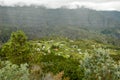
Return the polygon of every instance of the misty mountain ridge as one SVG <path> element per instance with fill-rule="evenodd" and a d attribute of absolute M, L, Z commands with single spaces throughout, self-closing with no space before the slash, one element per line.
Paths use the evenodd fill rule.
<path fill-rule="evenodd" d="M 83 7 L 82 8 L 70 9 L 69 9 L 65 7 L 54 9 L 49 9 L 43 6 L 36 7 L 34 6 L 25 6 L 21 7 L 19 6 L 13 7 L 1 6 L 0 9 L 0 28 L 2 29 L 6 27 L 11 27 L 12 31 L 15 30 L 21 29 L 27 33 L 27 34 L 31 36 L 28 37 L 35 38 L 36 36 L 36 38 L 53 35 L 59 35 L 75 38 L 92 38 L 98 37 L 100 38 L 105 36 L 103 35 L 113 36 L 111 37 L 119 38 L 120 21 L 119 16 L 120 18 L 120 12 L 118 11 L 98 11 Z M 116 31 L 111 31 L 111 29 L 114 30 Z M 4 30 L 8 30 L 10 29 L 6 29 Z M 4 32 L 3 30 L 2 32 Z M 106 39 L 105 37 L 104 39 Z"/>
<path fill-rule="evenodd" d="M 36 8 L 35 6 L 29 6 L 31 7 L 25 6 L 21 7 L 17 6 L 18 7 L 0 7 L 0 23 L 5 24 L 9 23 L 8 24 L 24 25 L 29 25 L 36 24 L 40 26 L 40 25 L 45 24 L 50 24 L 56 26 L 64 26 L 66 25 L 71 26 L 75 26 L 89 28 L 108 28 L 119 27 L 120 23 L 120 12 L 118 11 L 98 11 L 90 9 L 84 7 L 75 9 L 68 9 L 64 7 L 56 9 L 49 9 L 45 7 L 40 7 L 40 6 Z"/>

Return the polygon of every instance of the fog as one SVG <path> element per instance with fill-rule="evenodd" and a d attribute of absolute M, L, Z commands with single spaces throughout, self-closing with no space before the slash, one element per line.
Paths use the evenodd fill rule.
<path fill-rule="evenodd" d="M 59 8 L 63 6 L 64 6 L 71 9 L 83 6 L 89 8 L 99 10 L 120 10 L 120 1 L 118 0 L 0 0 L 0 5 L 6 6 L 10 6 L 21 5 L 19 6 L 27 5 L 25 6 L 35 5 L 40 6 L 38 5 L 43 5 L 49 8 Z"/>

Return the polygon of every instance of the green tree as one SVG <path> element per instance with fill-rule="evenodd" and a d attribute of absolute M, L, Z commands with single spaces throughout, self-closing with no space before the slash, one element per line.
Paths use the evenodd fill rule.
<path fill-rule="evenodd" d="M 12 62 L 17 64 L 24 63 L 30 60 L 28 60 L 28 56 L 30 52 L 30 50 L 29 45 L 27 41 L 27 38 L 24 32 L 20 31 L 16 31 L 18 32 L 13 32 L 11 35 L 10 39 L 7 43 L 3 45 L 2 49 L 1 53 L 2 51 L 2 56 L 6 57 L 4 58 L 10 60 Z"/>

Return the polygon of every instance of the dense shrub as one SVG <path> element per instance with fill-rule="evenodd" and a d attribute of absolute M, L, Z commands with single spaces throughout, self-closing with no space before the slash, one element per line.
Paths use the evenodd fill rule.
<path fill-rule="evenodd" d="M 90 54 L 86 53 L 83 61 L 81 65 L 82 67 L 83 65 L 84 71 L 84 79 L 82 80 L 120 80 L 120 64 L 115 63 L 115 62 L 109 55 L 108 51 L 101 49 L 97 49 L 99 50 L 95 50 L 94 53 Z"/>
<path fill-rule="evenodd" d="M 20 66 L 10 63 L 12 62 L 6 61 L 1 61 L 0 64 L 0 80 L 29 80 L 29 71 L 27 67 L 29 65 L 25 64 L 21 64 Z"/>
<path fill-rule="evenodd" d="M 70 78 L 66 77 L 63 79 L 64 72 L 60 72 L 55 75 L 53 73 L 49 73 L 43 74 L 41 76 L 42 71 L 41 73 L 39 66 L 35 65 L 34 64 L 34 68 L 32 68 L 29 72 L 28 64 L 22 64 L 19 66 L 15 64 L 10 63 L 12 62 L 6 61 L 1 61 L 0 64 L 0 80 L 70 80 L 68 79 Z"/>
<path fill-rule="evenodd" d="M 64 40 L 62 41 L 58 39 L 56 40 L 49 40 L 31 41 L 27 42 L 27 38 L 25 35 L 22 31 L 18 31 L 13 33 L 12 34 L 9 41 L 3 45 L 1 50 L 0 53 L 0 59 L 2 60 L 0 64 L 0 80 L 120 80 L 120 72 L 119 53 L 119 47 L 118 49 L 113 46 L 111 48 L 107 45 L 88 40 L 75 41 L 73 40 Z M 101 47 L 105 49 L 96 49 L 94 48 L 98 48 Z M 27 63 L 28 64 L 23 64 L 23 63 Z M 27 67 L 28 65 L 29 63 L 29 67 Z M 111 57 L 109 55 L 110 53 Z"/>
<path fill-rule="evenodd" d="M 40 61 L 42 62 L 44 67 L 43 66 L 43 70 L 45 73 L 49 72 L 53 72 L 54 74 L 58 73 L 62 71 L 64 71 L 64 77 L 70 77 L 70 80 L 81 80 L 83 76 L 83 71 L 80 67 L 79 69 L 79 62 L 75 60 L 69 58 L 65 58 L 61 56 L 51 55 L 46 55 L 41 58 L 44 58 Z"/>
<path fill-rule="evenodd" d="M 12 33 L 9 41 L 3 45 L 1 52 L 2 57 L 3 57 L 9 60 L 13 63 L 19 64 L 24 63 L 28 61 L 28 56 L 30 52 L 29 44 L 28 44 L 26 35 L 23 33 L 25 32 L 19 31 L 15 32 Z"/>

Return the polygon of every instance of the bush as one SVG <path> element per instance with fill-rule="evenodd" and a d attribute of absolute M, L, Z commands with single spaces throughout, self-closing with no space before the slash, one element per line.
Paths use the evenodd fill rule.
<path fill-rule="evenodd" d="M 43 68 L 44 73 L 53 72 L 54 74 L 59 73 L 59 72 L 64 71 L 64 76 L 62 77 L 68 77 L 72 80 L 81 80 L 83 77 L 83 72 L 81 68 L 79 68 L 79 62 L 75 60 L 69 58 L 65 58 L 61 56 L 54 55 L 50 54 L 52 55 L 47 55 L 43 56 L 41 62 L 42 62 L 44 67 Z"/>
<path fill-rule="evenodd" d="M 109 55 L 108 51 L 101 49 L 97 49 L 99 50 L 95 50 L 95 53 L 89 54 L 86 53 L 83 61 L 81 65 L 84 69 L 84 79 L 82 80 L 120 80 L 120 65 L 116 63 L 115 62 Z"/>
<path fill-rule="evenodd" d="M 3 45 L 1 52 L 1 56 L 4 57 L 6 58 L 4 59 L 7 59 L 11 61 L 13 63 L 19 64 L 23 63 L 27 63 L 25 62 L 29 61 L 28 58 L 28 56 L 30 52 L 29 43 L 28 45 L 26 34 L 25 36 L 24 32 L 20 31 L 16 31 L 18 32 L 13 32 L 11 35 L 10 39 L 7 43 Z"/>
<path fill-rule="evenodd" d="M 28 65 L 26 64 L 21 64 L 20 66 L 10 63 L 12 62 L 6 61 L 2 61 L 0 64 L 0 80 L 29 80 L 29 70 L 27 68 Z"/>

